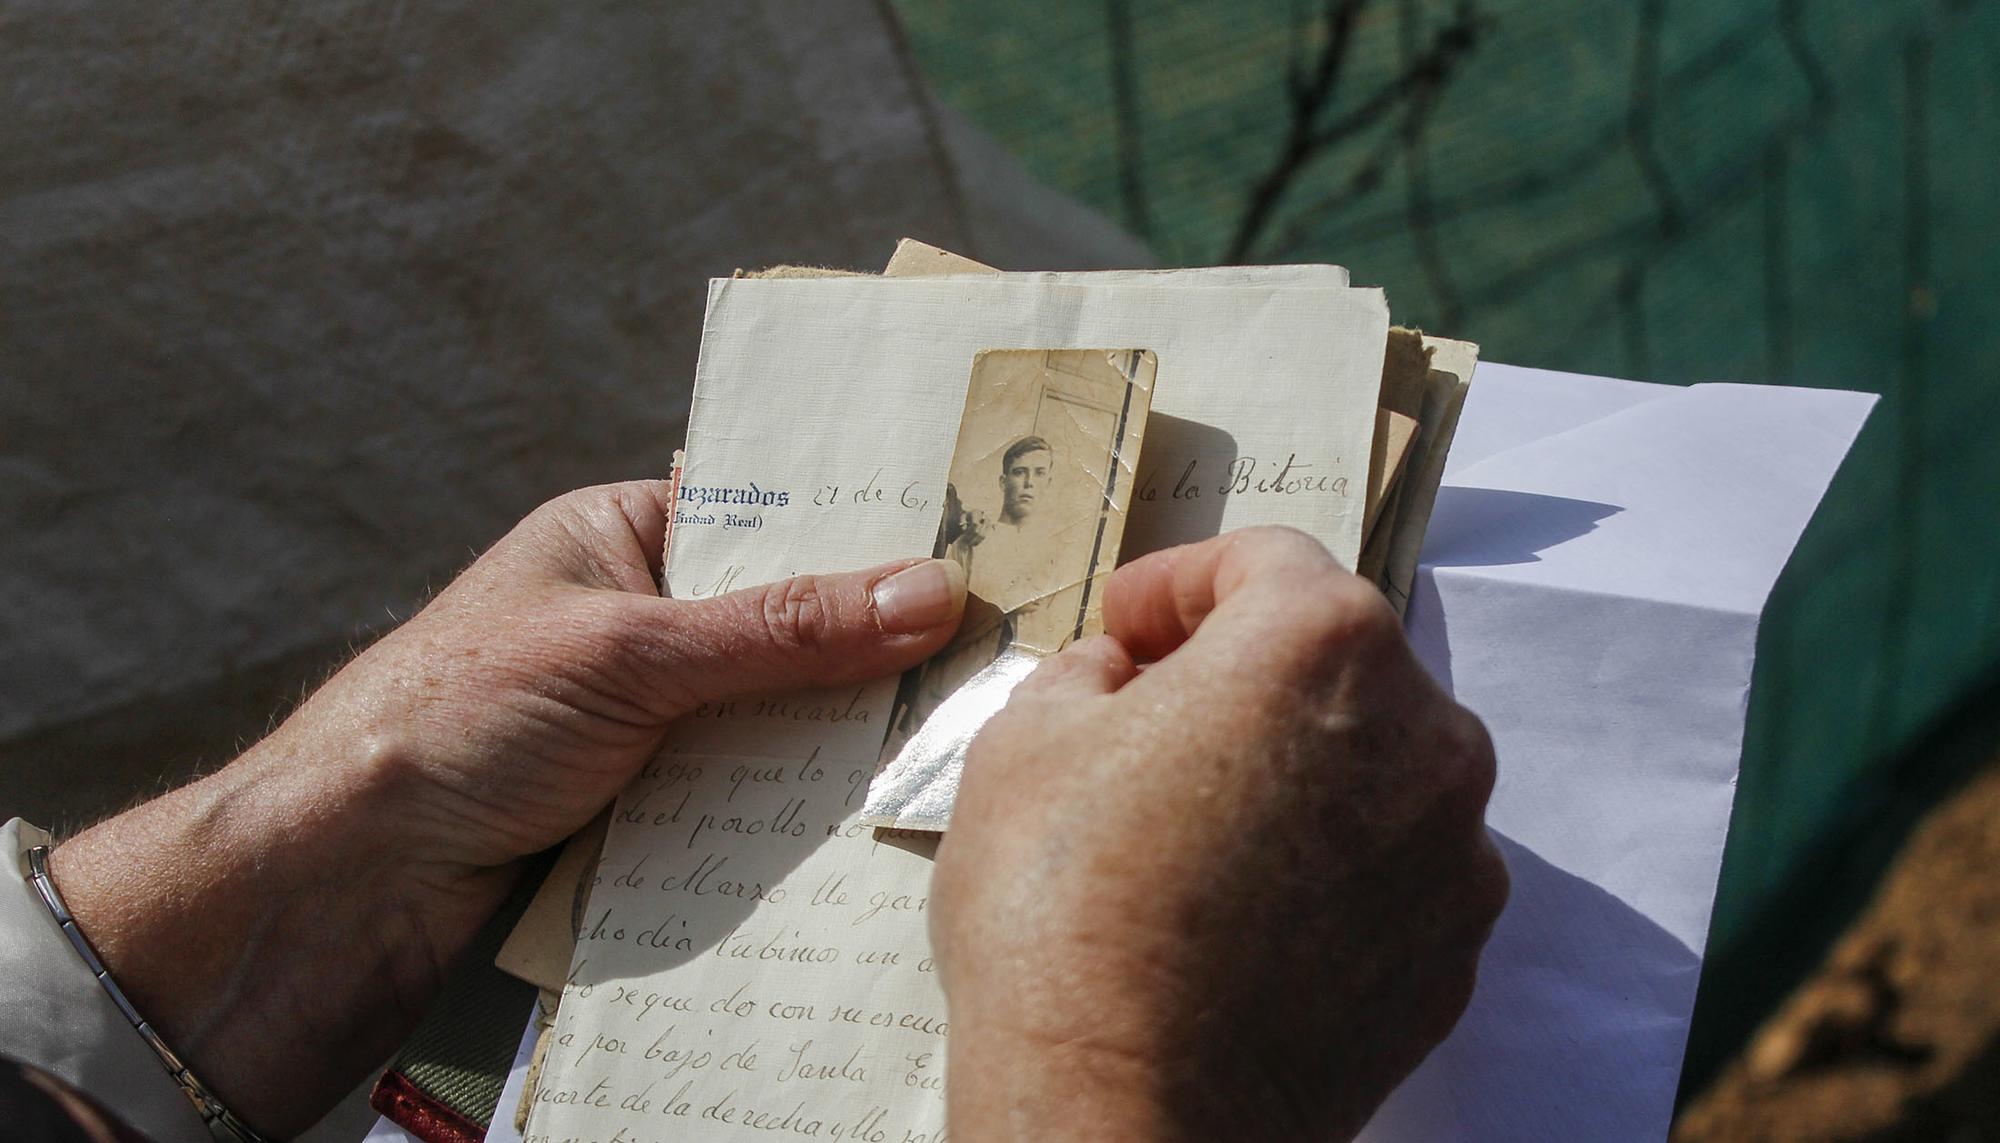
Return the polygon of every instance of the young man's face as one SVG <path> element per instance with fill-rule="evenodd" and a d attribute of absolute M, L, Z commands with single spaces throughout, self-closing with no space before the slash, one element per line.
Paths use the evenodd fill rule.
<path fill-rule="evenodd" d="M 1046 450 L 1033 450 L 1016 456 L 1009 464 L 1002 476 L 1003 494 L 1002 518 L 1017 524 L 1023 521 L 1033 509 L 1039 495 L 1046 491 L 1051 471 L 1052 453 Z"/>

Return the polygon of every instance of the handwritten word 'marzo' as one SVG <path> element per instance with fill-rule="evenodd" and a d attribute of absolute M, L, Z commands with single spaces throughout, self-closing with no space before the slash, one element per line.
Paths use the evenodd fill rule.
<path fill-rule="evenodd" d="M 783 490 L 764 490 L 752 482 L 744 486 L 714 486 L 680 485 L 679 499 L 697 508 L 715 505 L 731 506 L 735 505 L 773 507 L 789 506 L 790 493 Z"/>

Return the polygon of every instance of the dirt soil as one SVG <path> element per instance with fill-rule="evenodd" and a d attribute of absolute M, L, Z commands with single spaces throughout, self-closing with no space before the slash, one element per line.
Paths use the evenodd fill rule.
<path fill-rule="evenodd" d="M 1748 1048 L 1682 1116 L 1671 1138 L 1678 1143 L 1748 1140 L 2000 1142 L 2000 758 L 1996 758 L 1967 787 L 1936 809 L 1911 837 L 1873 902 L 1816 973 L 1764 1027 Z"/>

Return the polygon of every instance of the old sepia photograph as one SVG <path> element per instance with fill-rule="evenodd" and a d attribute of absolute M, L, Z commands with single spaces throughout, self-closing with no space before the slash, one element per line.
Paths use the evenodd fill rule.
<path fill-rule="evenodd" d="M 904 677 L 883 758 L 891 759 L 950 695 L 1009 650 L 1040 657 L 1098 629 L 1102 581 L 1115 567 L 1157 364 L 1152 352 L 1139 350 L 990 350 L 977 356 L 947 480 L 944 512 L 935 555 L 957 561 L 967 572 L 969 595 L 964 622 L 953 643 Z"/>

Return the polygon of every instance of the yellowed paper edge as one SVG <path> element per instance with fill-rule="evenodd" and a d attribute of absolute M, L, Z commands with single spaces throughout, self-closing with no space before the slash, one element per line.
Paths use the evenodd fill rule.
<path fill-rule="evenodd" d="M 608 826 L 610 811 L 609 807 L 570 839 L 496 955 L 494 964 L 505 972 L 547 991 L 560 992 L 564 985 L 574 951 L 577 927 L 576 911 L 583 900 L 586 884 L 596 863 Z"/>
<path fill-rule="evenodd" d="M 1404 472 L 1415 441 L 1419 423 L 1415 418 L 1383 408 L 1379 409 L 1375 453 L 1371 460 L 1370 484 L 1364 519 L 1364 549 L 1383 514 L 1381 510 Z"/>
<path fill-rule="evenodd" d="M 1391 529 L 1389 548 L 1379 581 L 1400 615 L 1406 610 L 1413 585 L 1427 528 L 1441 484 L 1452 442 L 1477 364 L 1478 346 L 1471 342 L 1425 337 L 1426 344 L 1432 351 L 1432 392 L 1437 395 L 1438 407 L 1434 422 L 1420 427 L 1421 444 L 1411 457 Z"/>

